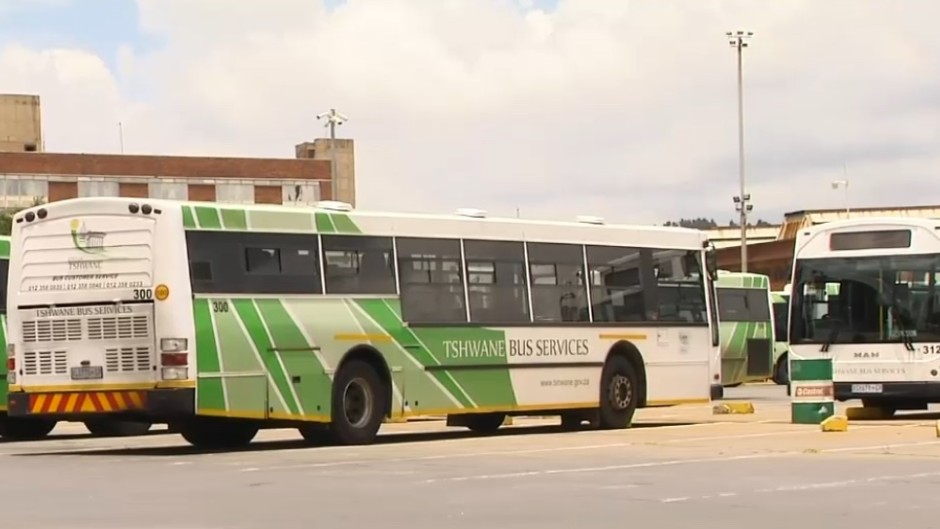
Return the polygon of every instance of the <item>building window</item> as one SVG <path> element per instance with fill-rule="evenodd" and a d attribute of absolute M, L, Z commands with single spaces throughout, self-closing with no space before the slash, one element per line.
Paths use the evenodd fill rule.
<path fill-rule="evenodd" d="M 5 207 L 26 207 L 30 206 L 38 199 L 45 200 L 48 195 L 48 181 L 44 180 L 25 179 L 21 179 L 17 177 L 7 177 L 3 179 L 3 198 L 2 205 Z"/>
<path fill-rule="evenodd" d="M 587 322 L 591 318 L 589 314 L 582 247 L 578 245 L 550 243 L 528 243 L 528 255 L 530 267 L 533 319 L 537 322 Z"/>
<path fill-rule="evenodd" d="M 385 237 L 322 235 L 323 258 L 327 294 L 358 294 L 375 295 L 388 294 L 392 295 L 396 294 L 395 269 L 391 238 Z"/>
<path fill-rule="evenodd" d="M 175 200 L 188 200 L 188 187 L 187 183 L 168 182 L 157 181 L 149 183 L 149 197 L 153 198 Z"/>
<path fill-rule="evenodd" d="M 119 182 L 115 181 L 89 180 L 79 180 L 77 184 L 78 197 L 99 197 L 110 196 L 114 197 L 119 196 Z"/>
<path fill-rule="evenodd" d="M 488 323 L 505 322 L 526 322 L 530 320 L 528 307 L 526 262 L 523 242 L 467 240 L 464 245 L 467 274 L 467 282 L 471 321 Z"/>
<path fill-rule="evenodd" d="M 297 184 L 288 184 L 282 186 L 282 203 L 285 205 L 312 205 L 320 200 L 319 185 L 315 183 L 299 183 Z"/>
<path fill-rule="evenodd" d="M 216 186 L 216 201 L 224 203 L 236 203 L 249 204 L 254 203 L 254 186 L 250 184 L 224 183 L 218 183 Z"/>
<path fill-rule="evenodd" d="M 401 303 L 403 320 L 412 323 L 446 323 L 467 322 L 467 317 L 461 260 L 460 241 L 455 239 L 409 238 L 397 238 L 396 243 L 399 273 Z"/>

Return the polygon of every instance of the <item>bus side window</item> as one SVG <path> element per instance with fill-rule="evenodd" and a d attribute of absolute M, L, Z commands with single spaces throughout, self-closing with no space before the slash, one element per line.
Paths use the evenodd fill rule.
<path fill-rule="evenodd" d="M 402 314 L 403 320 L 410 323 L 462 323 L 467 321 L 467 315 L 461 258 L 460 241 L 455 239 L 409 238 L 396 238 Z"/>

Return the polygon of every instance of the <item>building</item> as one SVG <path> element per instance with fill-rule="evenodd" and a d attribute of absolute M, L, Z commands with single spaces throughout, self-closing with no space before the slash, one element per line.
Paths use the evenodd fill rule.
<path fill-rule="evenodd" d="M 50 153 L 43 148 L 39 97 L 28 95 L 0 95 L 0 208 L 7 210 L 29 206 L 39 201 L 47 202 L 86 196 L 117 196 L 240 203 L 292 204 L 309 205 L 321 200 L 332 200 L 332 153 L 330 139 L 320 139 L 295 145 L 295 158 L 258 158 Z M 350 139 L 336 139 L 336 155 L 337 199 L 355 205 L 354 141 Z"/>
<path fill-rule="evenodd" d="M 740 227 L 722 226 L 708 229 L 709 236 L 716 248 L 734 247 L 740 248 Z M 746 231 L 746 236 L 749 247 L 752 243 L 766 242 L 776 240 L 781 225 L 772 225 L 770 226 L 749 226 Z"/>
<path fill-rule="evenodd" d="M 780 290 L 790 281 L 795 240 L 800 230 L 807 227 L 848 218 L 891 216 L 909 216 L 936 219 L 940 219 L 940 205 L 926 205 L 924 206 L 876 208 L 842 209 L 804 210 L 786 213 L 774 240 L 761 242 L 747 245 L 748 252 L 748 271 L 769 275 L 773 289 Z M 741 270 L 740 244 L 728 246 L 718 249 L 717 254 L 719 268 L 735 271 Z"/>
<path fill-rule="evenodd" d="M 41 122 L 40 99 L 38 95 L 6 94 L 0 94 L 0 152 L 39 152 L 43 150 Z"/>

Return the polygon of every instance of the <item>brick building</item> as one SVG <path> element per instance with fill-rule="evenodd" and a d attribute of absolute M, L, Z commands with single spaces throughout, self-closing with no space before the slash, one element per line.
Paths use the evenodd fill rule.
<path fill-rule="evenodd" d="M 43 148 L 38 96 L 0 94 L 0 209 L 14 209 L 31 205 L 38 199 L 46 202 L 86 196 L 116 196 L 244 203 L 293 204 L 308 205 L 320 200 L 337 199 L 355 205 L 355 173 L 353 140 L 337 139 L 335 145 L 337 197 L 332 197 L 331 144 L 329 138 L 296 144 L 293 158 L 257 158 L 50 153 Z"/>

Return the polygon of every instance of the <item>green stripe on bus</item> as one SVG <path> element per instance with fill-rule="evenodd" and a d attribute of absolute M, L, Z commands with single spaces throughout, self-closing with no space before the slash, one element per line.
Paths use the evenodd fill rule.
<path fill-rule="evenodd" d="M 247 229 L 247 225 L 246 214 L 244 210 L 238 209 L 224 208 L 220 210 L 223 225 L 225 229 L 238 230 L 243 230 Z"/>
<path fill-rule="evenodd" d="M 334 226 L 328 214 L 324 213 L 317 212 L 315 215 L 316 228 L 318 232 L 323 233 L 333 233 L 335 230 Z"/>
<path fill-rule="evenodd" d="M 218 373 L 220 369 L 219 355 L 215 339 L 210 310 L 209 301 L 204 299 L 194 299 L 194 313 L 196 336 L 196 353 L 197 373 Z M 224 394 L 222 380 L 218 378 L 199 378 L 197 389 L 197 409 L 225 409 Z"/>
<path fill-rule="evenodd" d="M 9 238 L 4 240 L 0 240 L 0 258 L 9 258 L 11 250 L 11 244 Z"/>
<path fill-rule="evenodd" d="M 297 403 L 293 400 L 289 385 L 289 381 L 285 372 L 281 369 L 278 361 L 272 350 L 273 346 L 270 341 L 262 320 L 255 307 L 253 300 L 249 299 L 234 299 L 232 302 L 256 349 L 261 357 L 265 367 L 280 394 L 286 402 L 288 413 L 299 415 Z"/>
<path fill-rule="evenodd" d="M 199 225 L 203 228 L 218 229 L 222 228 L 217 209 L 213 207 L 199 206 L 195 206 L 195 212 Z"/>
<path fill-rule="evenodd" d="M 187 206 L 182 206 L 183 224 L 185 228 L 196 228 L 196 222 L 191 207 Z"/>
<path fill-rule="evenodd" d="M 330 217 L 334 225 L 337 232 L 342 233 L 351 233 L 356 234 L 363 233 L 347 214 L 335 213 L 330 215 Z"/>
<path fill-rule="evenodd" d="M 833 380 L 833 371 L 831 359 L 822 359 L 802 360 L 790 358 L 790 380 L 795 381 Z"/>

